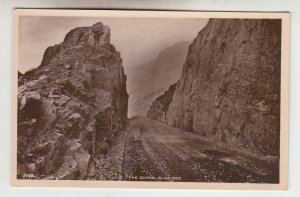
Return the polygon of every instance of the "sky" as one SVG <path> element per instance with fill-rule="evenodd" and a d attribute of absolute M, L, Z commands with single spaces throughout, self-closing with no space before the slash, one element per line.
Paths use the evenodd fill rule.
<path fill-rule="evenodd" d="M 19 69 L 22 73 L 35 67 L 39 66 L 42 60 L 43 54 L 47 47 L 61 43 L 68 32 L 75 27 L 90 26 L 100 21 L 105 25 L 109 25 L 111 29 L 111 42 L 121 54 L 125 71 L 129 68 L 144 64 L 155 58 L 161 50 L 177 42 L 184 41 L 191 41 L 196 37 L 198 32 L 204 27 L 209 19 L 189 18 L 139 18 L 135 17 L 128 18 L 122 17 L 71 17 L 49 16 L 21 16 L 19 26 Z"/>

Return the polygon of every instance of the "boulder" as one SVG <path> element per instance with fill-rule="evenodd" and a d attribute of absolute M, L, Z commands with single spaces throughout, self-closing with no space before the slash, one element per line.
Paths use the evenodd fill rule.
<path fill-rule="evenodd" d="M 39 93 L 40 92 L 34 91 L 29 91 L 31 92 L 27 92 L 22 96 L 20 110 L 22 110 L 26 105 L 27 104 L 32 105 L 27 107 L 29 108 L 35 108 L 34 104 L 41 103 L 41 97 Z"/>

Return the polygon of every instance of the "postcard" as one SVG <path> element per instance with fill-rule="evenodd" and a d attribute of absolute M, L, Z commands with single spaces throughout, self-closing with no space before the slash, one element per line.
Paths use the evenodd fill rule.
<path fill-rule="evenodd" d="M 153 11 L 111 10 L 73 10 L 15 9 L 13 21 L 13 74 L 12 169 L 12 186 L 128 188 L 222 189 L 280 190 L 287 189 L 288 157 L 289 42 L 290 20 L 289 13 Z"/>

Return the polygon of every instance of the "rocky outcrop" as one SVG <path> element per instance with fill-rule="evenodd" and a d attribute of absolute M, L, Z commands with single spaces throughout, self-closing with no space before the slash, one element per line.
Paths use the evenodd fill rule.
<path fill-rule="evenodd" d="M 172 84 L 167 91 L 165 91 L 163 95 L 159 96 L 152 104 L 147 113 L 147 117 L 157 120 L 164 123 L 167 123 L 167 112 L 169 108 L 169 106 L 173 98 L 177 83 L 173 84 Z"/>
<path fill-rule="evenodd" d="M 254 19 L 210 19 L 208 23 L 198 34 L 190 46 L 186 60 L 171 103 L 168 108 L 166 118 L 167 124 L 204 136 L 218 143 L 227 145 L 232 148 L 269 155 L 279 155 L 280 121 L 280 82 L 281 48 L 281 21 L 274 19 L 270 20 Z"/>
<path fill-rule="evenodd" d="M 127 70 L 128 80 L 128 91 L 130 96 L 129 107 L 129 115 L 135 115 L 146 116 L 148 110 L 152 102 L 168 88 L 172 84 L 176 82 L 180 76 L 183 64 L 186 58 L 189 42 L 178 42 L 173 45 L 162 50 L 157 57 L 153 60 L 143 65 L 137 66 Z"/>
<path fill-rule="evenodd" d="M 123 70 L 120 54 L 110 43 L 110 29 L 100 22 L 90 27 L 81 27 L 71 30 L 65 37 L 64 41 L 60 44 L 50 47 L 45 51 L 41 65 L 37 68 L 19 76 L 18 101 L 18 149 L 17 158 L 19 178 L 24 178 L 24 174 L 33 174 L 35 179 L 85 179 L 94 178 L 94 158 L 97 153 L 105 154 L 108 150 L 111 139 L 125 127 L 127 119 L 127 111 L 128 95 L 126 91 L 126 77 Z"/>

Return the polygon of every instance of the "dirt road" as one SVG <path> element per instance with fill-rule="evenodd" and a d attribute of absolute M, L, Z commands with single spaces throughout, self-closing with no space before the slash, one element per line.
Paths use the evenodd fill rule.
<path fill-rule="evenodd" d="M 244 155 L 222 148 L 216 146 L 212 143 L 204 140 L 194 134 L 177 129 L 151 119 L 138 117 L 131 121 L 129 125 L 129 132 L 126 138 L 123 163 L 123 179 L 133 181 L 176 181 L 187 182 L 191 181 L 196 182 L 237 182 L 274 183 L 278 182 L 278 169 L 274 163 L 256 158 L 254 158 Z"/>

